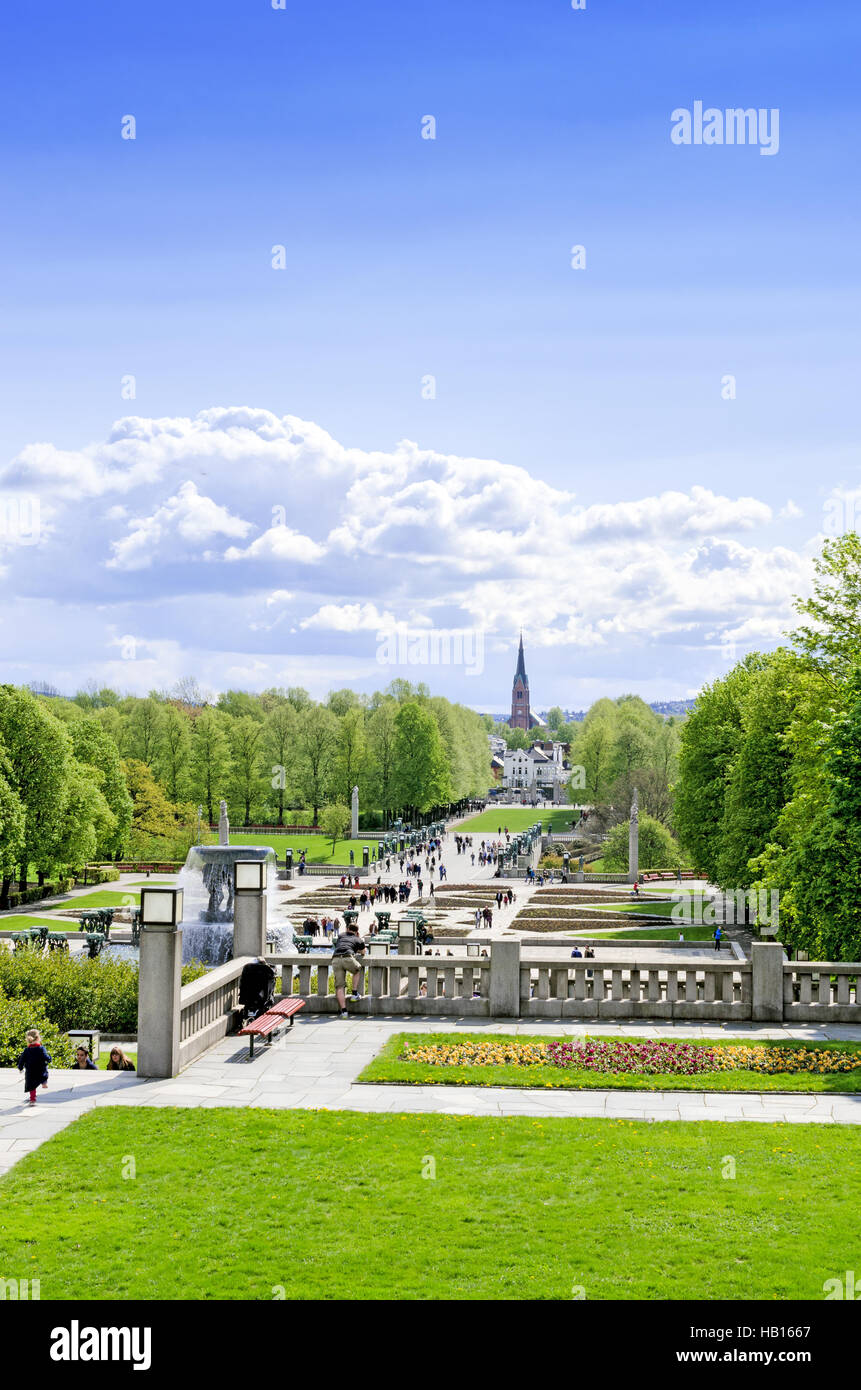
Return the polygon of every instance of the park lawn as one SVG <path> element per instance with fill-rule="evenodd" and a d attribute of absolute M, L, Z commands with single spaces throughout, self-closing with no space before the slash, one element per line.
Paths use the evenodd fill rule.
<path fill-rule="evenodd" d="M 489 832 L 495 838 L 500 827 L 507 828 L 512 834 L 524 831 L 540 821 L 542 829 L 546 831 L 547 821 L 551 821 L 553 832 L 569 832 L 572 828 L 572 820 L 578 819 L 578 813 L 570 808 L 543 808 L 500 806 L 480 813 L 450 830 L 448 834 L 485 834 Z"/>
<path fill-rule="evenodd" d="M 333 863 L 339 865 L 349 865 L 349 850 L 354 850 L 355 866 L 361 866 L 363 847 L 366 843 L 372 855 L 377 840 L 347 839 L 337 841 L 333 854 L 331 839 L 318 835 L 271 834 L 267 833 L 251 834 L 236 833 L 231 826 L 230 835 L 230 845 L 264 846 L 274 848 L 279 860 L 284 861 L 286 847 L 292 847 L 294 871 L 302 849 L 306 850 L 306 859 L 309 864 Z"/>
<path fill-rule="evenodd" d="M 378 1300 L 676 1300 L 822 1299 L 824 1281 L 858 1265 L 857 1213 L 861 1204 L 861 1127 L 782 1124 L 472 1117 L 246 1109 L 153 1109 L 101 1106 L 43 1144 L 0 1179 L 0 1265 L 6 1277 L 39 1278 L 42 1301 L 80 1298 L 82 1276 L 87 1299 L 119 1305 L 128 1300 L 326 1300 L 339 1296 Z"/>
<path fill-rule="evenodd" d="M 176 876 L 169 878 L 162 878 L 154 877 L 127 885 L 132 889 L 138 890 L 144 887 L 156 885 L 175 884 L 176 880 Z"/>
<path fill-rule="evenodd" d="M 533 1035 L 472 1034 L 459 1032 L 455 1035 L 407 1033 L 392 1035 L 375 1059 L 359 1074 L 359 1083 L 404 1083 L 409 1085 L 494 1086 L 544 1089 L 759 1092 L 861 1092 L 861 1071 L 817 1076 L 798 1074 L 772 1075 L 742 1070 L 685 1075 L 673 1074 L 617 1074 L 543 1066 L 489 1065 L 445 1066 L 399 1059 L 406 1041 L 417 1046 L 433 1046 L 443 1042 L 545 1043 L 560 1039 L 551 1033 Z M 861 1043 L 804 1043 L 791 1046 L 836 1052 L 861 1052 Z M 750 1039 L 720 1039 L 721 1047 L 744 1046 L 753 1042 L 764 1047 L 787 1047 L 778 1040 Z M 672 1038 L 673 1042 L 707 1046 L 703 1039 Z M 650 1040 L 626 1035 L 619 1040 L 630 1042 L 645 1042 Z M 602 1034 L 596 1041 L 616 1040 Z"/>
<path fill-rule="evenodd" d="M 100 890 L 92 893 L 77 895 L 45 910 L 52 913 L 71 910 L 93 910 L 99 908 L 131 906 L 140 906 L 140 893 L 129 890 L 115 891 Z"/>
<path fill-rule="evenodd" d="M 704 941 L 713 939 L 714 927 L 681 923 L 669 929 L 663 927 L 653 928 L 647 924 L 637 928 L 595 932 L 590 935 L 596 939 L 641 939 L 651 941 L 677 941 L 681 929 L 686 941 Z"/>
<path fill-rule="evenodd" d="M 12 914 L 0 917 L 0 931 L 16 931 L 45 926 L 57 926 L 54 920 L 50 915 L 53 909 L 46 909 L 44 915 L 40 917 L 18 914 Z"/>

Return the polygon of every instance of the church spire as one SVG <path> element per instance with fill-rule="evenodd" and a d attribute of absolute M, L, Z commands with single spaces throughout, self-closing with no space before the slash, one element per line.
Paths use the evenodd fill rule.
<path fill-rule="evenodd" d="M 526 674 L 522 631 L 521 629 L 520 636 L 518 658 L 515 676 L 520 676 L 528 685 L 528 679 Z"/>
<path fill-rule="evenodd" d="M 526 673 L 522 631 L 520 637 L 517 665 L 512 687 L 511 715 L 508 722 L 511 727 L 526 730 L 531 729 L 533 722 L 530 711 L 529 688 L 528 678 Z"/>

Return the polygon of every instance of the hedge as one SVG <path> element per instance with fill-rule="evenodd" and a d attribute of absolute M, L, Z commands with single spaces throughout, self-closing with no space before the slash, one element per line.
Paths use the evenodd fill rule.
<path fill-rule="evenodd" d="M 30 885 L 24 890 L 10 889 L 7 899 L 3 906 L 4 910 L 18 907 L 50 897 L 60 896 L 69 892 L 74 884 L 74 877 L 64 878 L 53 881 L 47 881 L 41 885 Z"/>

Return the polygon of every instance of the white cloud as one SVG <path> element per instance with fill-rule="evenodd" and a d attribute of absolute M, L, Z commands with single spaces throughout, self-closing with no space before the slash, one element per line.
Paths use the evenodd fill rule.
<path fill-rule="evenodd" d="M 505 649 L 522 623 L 531 648 L 563 648 L 576 678 L 587 660 L 643 671 L 643 648 L 704 649 L 714 632 L 736 633 L 735 640 L 775 640 L 791 619 L 791 598 L 809 587 L 812 543 L 795 550 L 770 543 L 773 509 L 756 496 L 727 496 L 699 484 L 627 500 L 600 501 L 600 473 L 583 468 L 591 495 L 584 502 L 523 469 L 495 460 L 444 454 L 405 439 L 386 451 L 346 448 L 313 422 L 243 406 L 205 410 L 192 419 L 121 419 L 105 439 L 73 452 L 45 443 L 29 445 L 0 474 L 0 487 L 50 496 L 53 524 L 39 545 L 10 551 L 8 580 L 31 626 L 38 609 L 39 648 L 75 669 L 71 632 L 113 624 L 114 632 L 154 634 L 150 646 L 178 676 L 198 668 L 209 685 L 224 685 L 226 671 L 246 669 L 249 681 L 278 683 L 279 649 L 289 631 L 292 658 L 322 669 L 336 647 L 351 670 L 374 670 L 372 636 L 395 626 L 473 627 L 486 632 L 490 651 Z M 843 518 L 855 507 L 855 494 L 837 489 L 831 508 Z M 790 500 L 778 514 L 783 520 L 799 512 Z M 184 650 L 198 663 L 181 668 Z M 71 621 L 59 602 L 75 608 Z"/>
<path fill-rule="evenodd" d="M 109 568 L 132 570 L 147 568 L 157 559 L 167 563 L 197 553 L 200 558 L 209 558 L 208 552 L 200 552 L 203 543 L 217 536 L 245 536 L 251 528 L 251 524 L 231 515 L 228 510 L 198 492 L 191 481 L 183 483 L 175 495 L 159 506 L 151 515 L 129 521 L 129 535 L 111 543 L 114 556 L 106 562 Z"/>

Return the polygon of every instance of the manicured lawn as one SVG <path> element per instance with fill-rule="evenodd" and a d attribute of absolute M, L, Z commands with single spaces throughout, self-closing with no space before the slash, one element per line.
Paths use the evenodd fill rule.
<path fill-rule="evenodd" d="M 775 1075 L 743 1070 L 664 1075 L 618 1074 L 535 1065 L 475 1065 L 453 1066 L 399 1060 L 406 1042 L 415 1048 L 456 1040 L 436 1034 L 403 1033 L 392 1036 L 378 1055 L 363 1071 L 358 1080 L 371 1083 L 391 1083 L 520 1087 L 547 1089 L 605 1089 L 662 1091 L 845 1092 L 861 1092 L 861 1071 L 825 1075 L 791 1074 Z M 456 1042 L 545 1043 L 555 1040 L 552 1033 L 539 1035 L 457 1034 Z M 805 1047 L 817 1051 L 861 1053 L 861 1043 L 804 1043 Z M 745 1040 L 721 1040 L 721 1047 L 746 1046 Z M 699 1040 L 673 1037 L 672 1041 L 694 1045 L 708 1045 Z M 780 1047 L 785 1044 L 756 1039 L 757 1046 Z M 648 1040 L 626 1035 L 623 1040 L 630 1043 Z M 611 1040 L 602 1034 L 600 1041 Z"/>
<path fill-rule="evenodd" d="M 596 932 L 590 934 L 597 939 L 633 939 L 677 941 L 681 930 L 686 941 L 697 941 L 712 940 L 714 928 L 706 926 L 691 926 L 683 923 L 668 929 L 661 927 L 653 928 L 648 925 L 634 929 L 620 929 L 616 931 Z"/>
<path fill-rule="evenodd" d="M 141 888 L 156 885 L 174 884 L 176 880 L 175 877 L 171 878 L 161 878 L 154 877 L 133 883 L 129 885 L 130 888 L 139 890 Z"/>
<path fill-rule="evenodd" d="M 340 865 L 349 865 L 349 850 L 354 851 L 356 865 L 361 867 L 363 847 L 367 843 L 371 855 L 377 842 L 373 840 L 338 840 L 333 854 L 331 840 L 319 835 L 271 834 L 267 832 L 256 834 L 235 833 L 231 826 L 230 841 L 232 845 L 249 845 L 270 847 L 274 849 L 279 860 L 284 861 L 286 847 L 291 846 L 294 852 L 293 862 L 295 870 L 302 849 L 307 851 L 306 858 L 308 863 L 334 863 Z M 211 843 L 217 843 L 214 837 Z"/>
<path fill-rule="evenodd" d="M 572 830 L 572 820 L 577 819 L 578 813 L 570 809 L 499 806 L 488 809 L 457 826 L 455 831 L 450 830 L 449 834 L 486 834 L 490 832 L 491 838 L 495 838 L 499 827 L 507 827 L 510 832 L 518 834 L 539 821 L 545 831 L 549 819 L 555 832 L 567 832 Z"/>
<path fill-rule="evenodd" d="M 42 1300 L 81 1298 L 117 1305 L 129 1299 L 313 1300 L 352 1299 L 476 1300 L 822 1299 L 824 1281 L 858 1265 L 857 1213 L 861 1204 L 861 1128 L 824 1126 L 394 1115 L 264 1110 L 103 1108 L 83 1117 L 0 1178 L 0 1265 L 6 1277 L 40 1278 Z"/>
<path fill-rule="evenodd" d="M 33 927 L 51 926 L 52 922 L 48 914 L 51 910 L 46 908 L 46 915 L 38 917 L 13 914 L 0 917 L 0 930 L 7 931 L 18 931 Z"/>
<path fill-rule="evenodd" d="M 80 895 L 46 909 L 46 911 L 55 912 L 72 909 L 89 910 L 106 907 L 140 906 L 140 893 L 129 890 L 118 891 L 100 890 L 92 893 Z"/>

